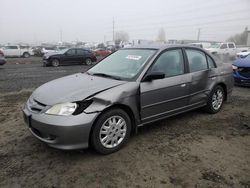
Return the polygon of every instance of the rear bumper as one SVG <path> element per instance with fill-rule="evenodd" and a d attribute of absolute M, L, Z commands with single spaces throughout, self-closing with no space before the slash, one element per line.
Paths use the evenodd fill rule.
<path fill-rule="evenodd" d="M 31 132 L 33 136 L 52 147 L 65 150 L 80 149 L 87 148 L 89 144 L 89 137 L 92 126 L 94 121 L 98 114 L 97 113 L 89 114 L 82 113 L 82 114 L 75 116 L 70 116 L 66 117 L 51 115 L 42 114 L 30 112 L 27 108 L 24 107 L 23 110 L 24 121 L 28 126 L 29 131 Z"/>

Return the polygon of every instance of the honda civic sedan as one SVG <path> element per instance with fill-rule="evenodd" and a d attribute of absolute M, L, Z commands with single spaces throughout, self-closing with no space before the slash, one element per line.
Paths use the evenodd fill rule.
<path fill-rule="evenodd" d="M 233 83 L 232 68 L 230 64 L 224 64 L 220 62 L 207 52 L 199 48 L 187 46 L 173 46 L 155 47 L 148 46 L 144 47 L 134 47 L 121 49 L 107 57 L 86 72 L 68 76 L 51 81 L 41 86 L 35 90 L 28 100 L 23 109 L 24 119 L 30 132 L 38 139 L 46 143 L 52 147 L 62 149 L 77 149 L 86 148 L 90 146 L 102 154 L 108 154 L 116 151 L 122 148 L 129 138 L 132 133 L 137 132 L 138 127 L 178 114 L 202 107 L 209 113 L 218 113 L 222 107 L 223 102 L 229 98 L 232 91 Z"/>

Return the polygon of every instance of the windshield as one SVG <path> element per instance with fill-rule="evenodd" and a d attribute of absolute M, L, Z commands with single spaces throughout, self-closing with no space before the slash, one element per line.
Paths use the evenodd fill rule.
<path fill-rule="evenodd" d="M 134 78 L 140 71 L 147 61 L 156 51 L 157 50 L 147 49 L 123 49 L 125 50 L 120 50 L 114 53 L 103 60 L 95 66 L 88 71 L 89 74 L 95 75 L 107 75 L 126 80 L 130 80 Z"/>
<path fill-rule="evenodd" d="M 246 56 L 245 59 L 250 60 L 250 54 Z"/>
<path fill-rule="evenodd" d="M 64 54 L 67 50 L 68 52 L 68 48 L 64 49 L 59 50 L 59 53 L 62 54 Z"/>

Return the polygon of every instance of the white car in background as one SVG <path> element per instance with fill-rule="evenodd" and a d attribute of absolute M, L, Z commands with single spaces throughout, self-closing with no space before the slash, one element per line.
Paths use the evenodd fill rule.
<path fill-rule="evenodd" d="M 237 49 L 235 43 L 231 42 L 227 42 L 225 43 L 217 43 L 213 44 L 208 48 L 206 48 L 207 51 L 214 55 L 225 56 L 229 57 L 230 58 L 234 58 L 236 57 Z"/>
<path fill-rule="evenodd" d="M 9 45 L 5 46 L 1 49 L 5 57 L 23 57 L 27 58 L 34 54 L 32 50 L 29 46 L 15 45 Z"/>
<path fill-rule="evenodd" d="M 57 48 L 55 47 L 43 47 L 41 51 L 42 55 L 49 53 L 53 53 L 58 52 Z"/>

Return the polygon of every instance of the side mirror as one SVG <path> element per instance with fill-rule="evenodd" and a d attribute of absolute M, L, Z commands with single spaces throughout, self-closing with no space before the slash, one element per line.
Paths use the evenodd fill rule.
<path fill-rule="evenodd" d="M 163 72 L 151 72 L 147 73 L 148 74 L 144 77 L 143 81 L 150 81 L 158 79 L 162 79 L 165 78 L 165 73 Z"/>

